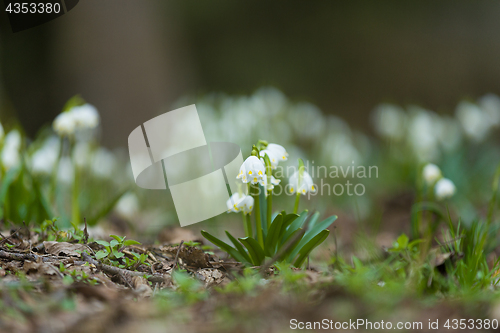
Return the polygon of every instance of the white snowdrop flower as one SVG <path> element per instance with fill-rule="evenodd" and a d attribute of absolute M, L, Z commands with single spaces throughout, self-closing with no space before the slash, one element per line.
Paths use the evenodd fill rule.
<path fill-rule="evenodd" d="M 292 174 L 289 179 L 290 189 L 291 193 L 299 193 L 303 195 L 307 193 L 316 193 L 317 189 L 311 177 L 308 172 L 304 170 L 301 178 L 299 182 L 299 169 Z"/>
<path fill-rule="evenodd" d="M 8 170 L 16 167 L 20 165 L 21 161 L 20 149 L 22 140 L 21 135 L 18 130 L 12 130 L 5 136 L 4 143 L 1 156 L 2 163 L 5 169 Z"/>
<path fill-rule="evenodd" d="M 382 104 L 377 107 L 374 111 L 374 117 L 373 119 L 376 132 L 381 136 L 390 139 L 398 140 L 403 138 L 405 134 L 405 128 L 407 121 L 407 116 L 404 110 L 400 107 L 395 105 L 389 104 Z"/>
<path fill-rule="evenodd" d="M 487 94 L 479 99 L 478 102 L 479 105 L 484 111 L 488 116 L 492 126 L 500 126 L 500 97 L 494 94 Z"/>
<path fill-rule="evenodd" d="M 61 136 L 69 136 L 74 134 L 76 127 L 76 120 L 73 113 L 70 111 L 60 113 L 54 120 L 53 123 L 53 128 L 56 133 Z"/>
<path fill-rule="evenodd" d="M 254 202 L 254 200 L 252 196 L 246 195 L 242 193 L 234 193 L 226 202 L 228 210 L 228 214 L 230 212 L 242 212 L 245 214 L 250 214 L 253 208 Z"/>
<path fill-rule="evenodd" d="M 435 195 L 437 200 L 443 200 L 451 197 L 455 194 L 456 190 L 454 183 L 450 180 L 446 178 L 441 178 L 436 184 L 434 189 Z"/>
<path fill-rule="evenodd" d="M 100 119 L 99 114 L 96 108 L 92 105 L 87 103 L 83 105 L 73 107 L 70 111 L 73 115 L 77 128 L 86 128 L 91 129 L 97 127 L 99 123 Z"/>
<path fill-rule="evenodd" d="M 61 182 L 65 184 L 72 184 L 74 180 L 74 170 L 73 165 L 70 158 L 68 157 L 62 157 L 59 162 L 59 165 L 57 175 L 57 179 Z"/>
<path fill-rule="evenodd" d="M 491 122 L 489 118 L 485 112 L 475 104 L 468 102 L 462 102 L 457 106 L 456 113 L 456 117 L 460 122 L 466 136 L 476 142 L 480 142 L 484 140 L 488 134 L 491 126 Z"/>
<path fill-rule="evenodd" d="M 136 216 L 139 211 L 139 201 L 136 195 L 132 193 L 128 193 L 123 195 L 117 203 L 115 207 L 115 210 L 117 214 L 124 218 L 131 219 Z"/>
<path fill-rule="evenodd" d="M 270 152 L 273 155 L 275 155 L 278 161 L 286 161 L 289 155 L 284 147 L 280 145 L 272 143 L 269 143 L 264 151 L 266 152 Z"/>
<path fill-rule="evenodd" d="M 428 185 L 431 185 L 441 178 L 442 174 L 440 169 L 437 165 L 430 163 L 429 163 L 424 166 L 423 171 L 423 177 L 425 181 Z"/>
<path fill-rule="evenodd" d="M 265 166 L 261 160 L 255 156 L 249 156 L 244 162 L 240 168 L 240 171 L 236 179 L 240 179 L 244 183 L 248 183 L 255 184 L 261 182 L 263 177 L 266 177 Z"/>
<path fill-rule="evenodd" d="M 49 175 L 51 174 L 59 156 L 60 142 L 58 138 L 53 136 L 49 138 L 44 142 L 43 146 L 34 153 L 31 158 L 31 162 L 32 172 L 35 174 L 40 174 Z"/>
<path fill-rule="evenodd" d="M 91 167 L 94 174 L 99 177 L 104 178 L 110 178 L 113 174 L 114 169 L 116 164 L 116 161 L 114 156 L 111 152 L 104 148 L 99 148 L 95 153 L 92 159 Z"/>

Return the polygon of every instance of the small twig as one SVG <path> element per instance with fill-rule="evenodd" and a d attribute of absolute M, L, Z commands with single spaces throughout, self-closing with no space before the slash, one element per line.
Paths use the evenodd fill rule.
<path fill-rule="evenodd" d="M 88 235 L 87 222 L 85 216 L 84 218 L 84 225 L 85 223 L 84 232 L 83 239 L 85 244 L 89 243 L 88 242 L 89 234 Z"/>
<path fill-rule="evenodd" d="M 8 241 L 10 242 L 9 240 L 15 235 L 23 228 L 21 227 L 19 228 L 12 233 L 12 234 L 7 237 L 4 236 L 0 234 L 3 238 L 0 242 L 0 245 L 2 245 L 6 242 Z"/>
<path fill-rule="evenodd" d="M 182 239 L 181 241 L 177 250 L 177 251 L 174 261 L 173 269 L 178 268 L 178 264 L 179 254 L 184 242 Z"/>
<path fill-rule="evenodd" d="M 54 270 L 61 279 L 65 278 L 64 277 L 64 276 L 60 271 L 60 270 L 55 267 L 50 263 L 46 262 L 45 264 L 47 265 Z"/>
<path fill-rule="evenodd" d="M 118 276 L 119 274 L 120 277 L 130 289 L 134 289 L 132 285 L 130 283 L 126 277 L 124 273 L 120 272 L 119 272 Z"/>

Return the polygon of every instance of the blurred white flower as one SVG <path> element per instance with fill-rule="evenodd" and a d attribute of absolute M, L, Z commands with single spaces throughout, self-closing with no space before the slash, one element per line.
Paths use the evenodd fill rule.
<path fill-rule="evenodd" d="M 22 140 L 21 135 L 18 130 L 12 130 L 5 136 L 4 143 L 1 156 L 3 166 L 7 170 L 14 168 L 20 165 L 21 161 L 20 151 L 21 145 Z"/>
<path fill-rule="evenodd" d="M 409 144 L 412 148 L 415 155 L 420 161 L 432 161 L 437 159 L 440 154 L 438 143 L 439 138 L 439 134 L 441 130 L 437 115 L 427 110 L 411 105 L 410 110 L 411 115 L 408 130 L 408 137 Z"/>
<path fill-rule="evenodd" d="M 4 130 L 2 125 L 0 122 L 0 140 L 1 142 L 4 137 Z"/>
<path fill-rule="evenodd" d="M 45 141 L 42 147 L 33 154 L 31 158 L 31 162 L 32 172 L 35 174 L 39 174 L 50 175 L 52 172 L 59 156 L 60 146 L 60 140 L 56 137 L 52 136 Z"/>
<path fill-rule="evenodd" d="M 451 197 L 455 194 L 456 190 L 454 183 L 450 180 L 446 178 L 441 178 L 436 184 L 434 189 L 435 195 L 437 200 L 443 200 Z"/>
<path fill-rule="evenodd" d="M 59 165 L 57 174 L 57 178 L 61 183 L 68 184 L 72 184 L 74 180 L 74 170 L 72 162 L 70 158 L 68 157 L 62 157 L 59 161 Z"/>
<path fill-rule="evenodd" d="M 315 193 L 317 189 L 313 182 L 312 178 L 307 171 L 303 171 L 302 177 L 299 177 L 299 169 L 292 174 L 289 179 L 290 189 L 291 193 L 299 193 L 303 195 L 310 192 Z"/>
<path fill-rule="evenodd" d="M 291 124 L 294 131 L 301 139 L 316 139 L 322 136 L 324 132 L 326 123 L 325 123 L 323 114 L 319 108 L 312 104 L 308 103 L 298 103 L 287 112 L 287 118 Z"/>
<path fill-rule="evenodd" d="M 445 151 L 453 151 L 459 147 L 461 143 L 462 139 L 462 132 L 461 127 L 458 121 L 454 118 L 446 116 L 442 116 L 441 119 L 435 119 L 441 123 L 439 134 L 439 140 L 441 145 Z"/>
<path fill-rule="evenodd" d="M 99 124 L 99 114 L 96 108 L 92 105 L 87 103 L 83 105 L 73 107 L 70 111 L 73 115 L 77 128 L 87 128 L 89 129 L 97 127 Z"/>
<path fill-rule="evenodd" d="M 96 108 L 89 104 L 83 104 L 85 105 L 76 106 L 67 111 L 60 113 L 55 119 L 53 123 L 53 128 L 56 133 L 61 136 L 71 136 L 78 130 L 92 129 L 98 126 L 99 122 L 99 114 Z"/>
<path fill-rule="evenodd" d="M 466 136 L 476 142 L 480 142 L 484 140 L 488 134 L 491 126 L 491 121 L 485 111 L 484 111 L 476 105 L 472 103 L 463 101 L 459 103 L 456 109 L 456 117 L 460 122 Z"/>
<path fill-rule="evenodd" d="M 56 133 L 61 136 L 69 136 L 73 134 L 76 128 L 76 123 L 73 112 L 67 111 L 59 114 L 54 120 L 53 124 L 53 128 Z"/>
<path fill-rule="evenodd" d="M 124 218 L 131 219 L 135 217 L 139 211 L 139 201 L 136 195 L 132 193 L 127 193 L 122 196 L 115 206 L 115 210 L 118 215 Z"/>
<path fill-rule="evenodd" d="M 400 107 L 395 105 L 389 104 L 380 104 L 374 111 L 374 117 L 373 119 L 376 132 L 381 136 L 385 138 L 390 139 L 398 140 L 403 138 L 405 134 L 405 129 L 407 121 L 407 116 L 404 110 Z"/>
<path fill-rule="evenodd" d="M 479 99 L 478 102 L 479 105 L 484 111 L 488 116 L 492 126 L 500 126 L 500 97 L 494 94 L 487 94 Z"/>
<path fill-rule="evenodd" d="M 263 177 L 266 177 L 265 169 L 265 165 L 260 159 L 255 156 L 249 156 L 244 162 L 240 168 L 240 171 L 236 179 L 240 179 L 244 183 L 249 183 L 254 184 L 262 182 Z"/>
<path fill-rule="evenodd" d="M 429 163 L 424 166 L 423 171 L 423 177 L 425 181 L 428 185 L 431 185 L 441 178 L 442 174 L 440 169 L 437 165 L 430 163 Z"/>
<path fill-rule="evenodd" d="M 115 156 L 111 152 L 104 148 L 99 148 L 95 153 L 92 159 L 91 167 L 94 174 L 99 177 L 104 178 L 110 178 L 113 174 L 114 169 L 116 164 Z"/>
<path fill-rule="evenodd" d="M 242 212 L 245 214 L 250 214 L 252 210 L 254 204 L 254 200 L 252 196 L 247 195 L 238 193 L 234 193 L 226 202 L 228 210 L 228 214 L 230 212 Z"/>

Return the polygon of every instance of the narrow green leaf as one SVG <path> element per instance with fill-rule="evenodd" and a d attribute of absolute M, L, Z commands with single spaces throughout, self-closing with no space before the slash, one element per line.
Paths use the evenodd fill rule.
<path fill-rule="evenodd" d="M 315 225 L 319 218 L 320 214 L 319 212 L 315 212 L 311 217 L 308 224 L 308 231 L 312 229 Z"/>
<path fill-rule="evenodd" d="M 125 237 L 126 236 L 122 237 L 115 235 L 110 235 L 110 237 L 114 238 L 118 243 L 122 243 L 125 238 Z"/>
<path fill-rule="evenodd" d="M 299 217 L 294 220 L 289 226 L 284 234 L 282 238 L 283 240 L 287 238 L 296 230 L 302 227 L 308 215 L 308 211 L 306 210 L 304 210 L 299 216 Z"/>
<path fill-rule="evenodd" d="M 264 186 L 263 187 L 259 185 L 260 194 L 259 194 L 260 214 L 264 240 L 267 235 L 268 227 L 267 228 L 268 223 L 267 218 L 267 203 Z"/>
<path fill-rule="evenodd" d="M 227 231 L 225 231 L 227 236 L 242 256 L 245 257 L 246 261 L 248 261 L 250 264 L 252 261 L 250 257 L 247 252 L 238 240 L 234 237 Z"/>
<path fill-rule="evenodd" d="M 207 232 L 203 230 L 202 229 L 201 233 L 206 239 L 212 243 L 228 253 L 229 254 L 235 259 L 243 263 L 250 264 L 237 250 L 221 240 L 213 236 Z"/>
<path fill-rule="evenodd" d="M 330 226 L 337 218 L 338 217 L 334 215 L 327 218 L 316 225 L 311 229 L 306 232 L 300 242 L 294 250 L 293 250 L 288 258 L 289 261 L 292 261 L 299 252 L 304 245 L 306 244 L 317 235 Z"/>
<path fill-rule="evenodd" d="M 242 238 L 238 238 L 241 243 L 246 247 L 254 264 L 255 265 L 259 266 L 264 261 L 265 255 L 263 250 L 256 240 L 250 237 L 246 237 Z"/>
<path fill-rule="evenodd" d="M 294 250 L 296 245 L 300 242 L 303 236 L 303 235 L 296 239 L 284 253 L 282 253 L 278 259 L 278 261 L 288 257 L 290 253 Z M 283 241 L 282 246 L 284 246 L 291 240 L 299 233 L 304 229 L 300 228 L 296 230 L 290 235 L 290 236 Z"/>
<path fill-rule="evenodd" d="M 328 236 L 330 231 L 326 229 L 324 229 L 303 246 L 299 252 L 299 256 L 296 261 L 295 260 L 294 266 L 299 267 L 303 264 L 304 261 L 314 248 L 321 244 Z"/>
<path fill-rule="evenodd" d="M 264 252 L 266 256 L 273 257 L 276 252 L 276 246 L 279 240 L 281 228 L 283 223 L 283 215 L 280 214 L 276 216 L 276 217 L 272 222 L 268 231 L 267 238 L 266 236 L 264 247 Z"/>

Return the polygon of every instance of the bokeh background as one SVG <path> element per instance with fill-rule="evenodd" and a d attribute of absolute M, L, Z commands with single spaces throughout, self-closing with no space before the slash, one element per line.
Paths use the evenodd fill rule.
<path fill-rule="evenodd" d="M 459 100 L 500 92 L 500 2 L 445 1 L 328 2 L 268 1 L 237 2 L 233 1 L 145 1 L 127 0 L 113 1 L 85 0 L 69 13 L 56 20 L 35 28 L 12 34 L 4 11 L 0 15 L 0 88 L 1 118 L 4 123 L 17 117 L 30 136 L 34 136 L 38 129 L 52 121 L 69 97 L 79 93 L 99 109 L 102 119 L 102 143 L 109 147 L 126 146 L 128 133 L 139 124 L 169 109 L 180 97 L 220 91 L 230 94 L 250 94 L 262 86 L 275 86 L 292 100 L 308 101 L 318 106 L 323 112 L 340 116 L 354 128 L 369 132 L 368 115 L 378 103 L 417 104 L 440 113 L 452 114 Z"/>

